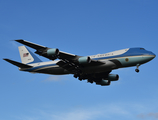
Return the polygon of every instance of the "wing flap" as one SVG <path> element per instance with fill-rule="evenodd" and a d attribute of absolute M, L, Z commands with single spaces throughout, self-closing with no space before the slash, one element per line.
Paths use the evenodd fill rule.
<path fill-rule="evenodd" d="M 76 64 L 70 62 L 66 63 L 65 61 L 60 61 L 56 64 L 65 69 L 66 69 L 66 70 L 71 72 L 76 70 L 78 68 Z"/>

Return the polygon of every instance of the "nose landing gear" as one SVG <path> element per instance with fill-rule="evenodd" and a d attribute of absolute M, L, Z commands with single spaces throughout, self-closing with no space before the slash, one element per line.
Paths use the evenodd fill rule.
<path fill-rule="evenodd" d="M 138 73 L 139 72 L 139 68 L 140 64 L 137 64 L 136 67 L 138 67 L 134 70 Z"/>

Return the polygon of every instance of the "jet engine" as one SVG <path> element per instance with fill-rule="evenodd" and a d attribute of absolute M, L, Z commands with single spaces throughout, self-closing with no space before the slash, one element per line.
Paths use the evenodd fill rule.
<path fill-rule="evenodd" d="M 86 56 L 87 57 L 80 57 L 78 60 L 79 64 L 87 64 L 91 62 L 91 58 Z"/>
<path fill-rule="evenodd" d="M 103 78 L 100 82 L 96 82 L 97 85 L 105 86 L 110 85 L 111 81 L 109 80 L 103 80 Z"/>
<path fill-rule="evenodd" d="M 47 51 L 47 55 L 50 56 L 55 56 L 59 55 L 59 49 L 55 48 L 56 49 L 48 49 Z"/>
<path fill-rule="evenodd" d="M 113 81 L 117 81 L 119 79 L 119 75 L 115 74 L 109 74 L 107 78 L 108 80 Z"/>
<path fill-rule="evenodd" d="M 108 78 L 104 78 L 100 81 L 95 83 L 102 86 L 105 86 L 110 85 L 111 81 L 117 81 L 119 79 L 119 75 L 115 74 L 110 74 L 106 77 Z"/>

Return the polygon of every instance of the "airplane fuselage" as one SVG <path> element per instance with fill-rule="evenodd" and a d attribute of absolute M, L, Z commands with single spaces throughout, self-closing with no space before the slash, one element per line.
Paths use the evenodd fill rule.
<path fill-rule="evenodd" d="M 120 68 L 127 67 L 136 66 L 140 66 L 140 65 L 145 63 L 151 60 L 155 57 L 155 54 L 151 52 L 146 50 L 143 48 L 127 48 L 129 49 L 125 49 L 112 52 L 103 54 L 99 54 L 90 56 L 89 57 L 94 60 L 98 60 L 103 62 L 106 64 L 96 65 L 92 65 L 81 68 L 83 73 L 89 74 L 94 73 L 99 73 L 109 71 Z M 19 68 L 19 70 L 24 71 L 26 71 L 34 73 L 41 73 L 58 75 L 67 74 L 72 74 L 72 73 L 56 64 L 56 63 L 60 61 L 61 60 L 58 60 L 56 61 L 42 62 L 30 64 L 27 64 L 33 66 L 32 68 Z"/>
<path fill-rule="evenodd" d="M 118 74 L 110 74 L 112 70 L 127 67 L 136 66 L 135 72 L 139 72 L 139 66 L 153 59 L 156 55 L 153 53 L 144 49 L 145 48 L 129 48 L 116 51 L 103 54 L 100 54 L 88 56 L 81 56 L 64 52 L 59 50 L 58 48 L 51 48 L 44 46 L 39 45 L 25 40 L 19 39 L 21 40 L 15 40 L 15 41 L 30 47 L 36 50 L 35 53 L 46 58 L 50 59 L 52 61 L 47 62 L 43 62 L 27 48 L 24 46 L 19 46 L 19 51 L 22 63 L 8 59 L 3 59 L 6 61 L 18 67 L 20 71 L 24 71 L 34 73 L 40 73 L 56 75 L 73 74 L 74 77 L 79 79 L 80 81 L 85 80 L 90 83 L 94 82 L 98 85 L 104 86 L 112 84 L 111 83 L 111 81 L 116 81 L 120 78 Z M 55 60 L 58 59 L 60 60 Z"/>

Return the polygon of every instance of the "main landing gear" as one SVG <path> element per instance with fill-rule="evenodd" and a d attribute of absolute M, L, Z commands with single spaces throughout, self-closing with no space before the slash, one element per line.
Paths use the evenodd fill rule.
<path fill-rule="evenodd" d="M 134 70 L 138 73 L 139 72 L 139 68 L 140 64 L 137 64 L 136 67 L 138 67 Z"/>

